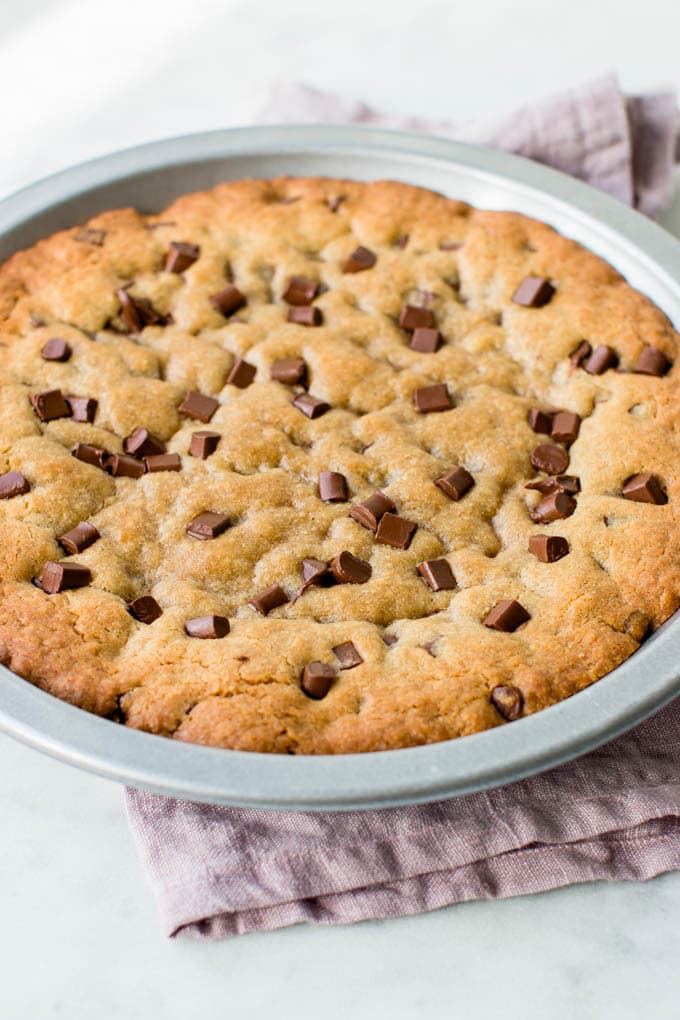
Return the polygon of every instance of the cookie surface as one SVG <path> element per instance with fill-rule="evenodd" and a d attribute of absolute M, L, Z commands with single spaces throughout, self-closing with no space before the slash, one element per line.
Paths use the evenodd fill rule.
<path fill-rule="evenodd" d="M 157 217 L 116 210 L 19 253 L 0 269 L 0 518 L 0 657 L 9 668 L 58 697 L 127 725 L 183 740 L 245 750 L 297 753 L 360 752 L 434 742 L 508 723 L 576 693 L 621 663 L 680 603 L 678 336 L 664 314 L 597 256 L 538 222 L 513 213 L 485 212 L 408 185 L 309 179 L 234 182 L 180 199 Z"/>

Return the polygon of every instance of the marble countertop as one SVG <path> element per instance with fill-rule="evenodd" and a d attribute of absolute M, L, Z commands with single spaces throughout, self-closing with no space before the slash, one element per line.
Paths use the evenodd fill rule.
<path fill-rule="evenodd" d="M 0 735 L 0 1016 L 5 1020 L 87 1020 L 261 1017 L 370 1020 L 375 1017 L 558 1020 L 677 1016 L 680 987 L 680 874 L 665 875 L 649 883 L 598 883 L 505 901 L 468 903 L 423 916 L 340 928 L 297 928 L 214 943 L 164 939 L 124 815 L 122 789 L 111 783 L 62 765 Z M 381 107 L 463 120 L 507 111 L 520 102 L 615 68 L 628 91 L 670 84 L 680 90 L 680 8 L 669 0 L 646 0 L 644 19 L 635 0 L 619 0 L 616 13 L 591 1 L 483 0 L 463 7 L 448 0 L 425 0 L 415 8 L 379 0 L 347 0 L 333 8 L 311 1 L 165 0 L 162 6 L 149 0 L 4 0 L 0 41 L 0 89 L 3 96 L 3 158 L 0 164 L 0 195 L 64 165 L 155 137 L 250 121 L 263 103 L 272 78 L 296 78 L 365 98 Z M 680 194 L 663 222 L 680 236 Z"/>

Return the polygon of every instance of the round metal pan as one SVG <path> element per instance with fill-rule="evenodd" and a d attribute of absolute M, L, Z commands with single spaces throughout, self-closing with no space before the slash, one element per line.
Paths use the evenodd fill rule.
<path fill-rule="evenodd" d="M 485 733 L 422 747 L 360 755 L 294 757 L 209 749 L 141 733 L 88 714 L 47 695 L 0 666 L 0 727 L 13 736 L 64 761 L 125 783 L 194 800 L 282 809 L 359 809 L 435 800 L 517 780 L 578 756 L 631 727 L 680 693 L 680 617 L 676 614 L 630 659 L 589 689 L 543 712 Z M 362 128 L 291 126 L 226 130 L 156 142 L 105 157 L 65 171 L 30 186 L 0 203 L 0 259 L 63 227 L 73 225 L 107 208 L 132 205 L 145 212 L 159 211 L 176 196 L 230 179 L 292 175 L 321 175 L 362 179 L 390 178 L 428 187 L 484 208 L 516 210 L 545 221 L 604 257 L 680 325 L 680 243 L 653 223 L 582 183 L 517 157 L 436 138 Z"/>

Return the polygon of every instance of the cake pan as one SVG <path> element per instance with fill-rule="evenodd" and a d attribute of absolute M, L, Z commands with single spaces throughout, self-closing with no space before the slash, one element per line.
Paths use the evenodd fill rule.
<path fill-rule="evenodd" d="M 674 615 L 627 661 L 590 688 L 555 706 L 511 724 L 468 737 L 415 748 L 344 756 L 283 756 L 205 748 L 138 732 L 99 718 L 61 702 L 0 666 L 0 727 L 9 734 L 54 757 L 121 782 L 198 801 L 279 809 L 324 810 L 362 809 L 436 800 L 518 780 L 580 755 L 632 727 L 680 693 L 680 615 Z M 159 211 L 178 195 L 231 179 L 285 175 L 321 175 L 362 179 L 389 178 L 427 187 L 484 208 L 515 210 L 545 221 L 604 257 L 665 311 L 677 328 L 680 324 L 680 243 L 652 222 L 586 185 L 518 157 L 433 137 L 353 127 L 294 126 L 232 129 L 155 142 L 88 162 L 32 185 L 0 203 L 0 260 L 61 228 L 74 225 L 103 210 L 131 204 L 146 213 Z"/>

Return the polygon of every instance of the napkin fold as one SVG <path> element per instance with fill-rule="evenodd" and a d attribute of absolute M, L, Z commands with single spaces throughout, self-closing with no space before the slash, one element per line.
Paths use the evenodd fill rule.
<path fill-rule="evenodd" d="M 158 900 L 166 934 L 213 938 L 278 928 L 301 922 L 336 924 L 411 914 L 471 899 L 507 897 L 595 879 L 646 879 L 680 866 L 680 698 L 629 733 L 574 762 L 512 785 L 434 804 L 350 813 L 277 812 L 196 804 L 128 788 L 127 811 L 140 855 Z M 678 133 L 678 112 L 672 92 L 626 97 L 610 75 L 490 123 L 462 125 L 383 115 L 364 105 L 298 84 L 278 84 L 261 119 L 268 122 L 360 123 L 434 133 L 516 152 L 572 174 L 653 216 L 671 199 Z"/>

